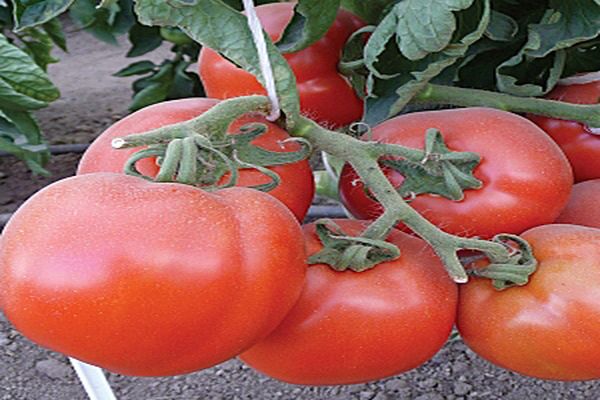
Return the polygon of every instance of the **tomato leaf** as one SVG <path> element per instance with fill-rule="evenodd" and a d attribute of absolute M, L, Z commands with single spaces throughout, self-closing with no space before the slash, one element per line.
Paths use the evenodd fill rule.
<path fill-rule="evenodd" d="M 399 113 L 415 94 L 419 92 L 427 83 L 464 56 L 470 45 L 482 37 L 488 25 L 490 13 L 490 4 L 488 0 L 426 0 L 405 0 L 395 5 L 389 14 L 385 17 L 371 36 L 365 48 L 364 57 L 365 64 L 369 71 L 365 119 L 367 123 L 374 124 Z"/>
<path fill-rule="evenodd" d="M 371 0 L 367 1 L 363 0 L 342 0 L 341 5 L 346 9 L 359 16 L 369 23 L 377 23 L 382 19 L 385 14 L 386 9 L 387 9 L 397 2 L 399 0 Z"/>
<path fill-rule="evenodd" d="M 59 19 L 55 18 L 42 25 L 42 27 L 45 32 L 54 44 L 64 51 L 67 51 L 67 47 L 66 40 L 64 33 L 62 29 L 62 25 Z"/>
<path fill-rule="evenodd" d="M 48 22 L 64 12 L 73 4 L 74 0 L 45 0 L 17 1 L 13 0 L 15 29 L 17 32 L 27 28 L 34 27 Z"/>
<path fill-rule="evenodd" d="M 26 163 L 33 172 L 43 175 L 49 175 L 48 171 L 43 168 L 49 157 L 49 152 L 47 146 L 42 141 L 41 133 L 37 124 L 30 114 L 26 111 L 0 110 L 0 150 L 9 153 L 26 162 Z"/>
<path fill-rule="evenodd" d="M 104 8 L 98 8 L 95 0 L 76 0 L 69 9 L 70 16 L 77 24 L 100 40 L 112 44 L 117 44 L 116 36 L 126 33 L 135 24 L 135 18 L 133 12 L 132 4 L 130 0 L 121 0 L 111 3 Z"/>
<path fill-rule="evenodd" d="M 138 57 L 148 53 L 157 48 L 162 44 L 163 40 L 160 34 L 160 28 L 156 27 L 149 27 L 138 24 L 136 24 L 129 30 L 128 37 L 132 46 L 128 52 L 126 57 Z"/>
<path fill-rule="evenodd" d="M 136 11 L 141 23 L 149 25 L 177 26 L 194 40 L 221 53 L 230 60 L 256 76 L 260 82 L 264 84 L 257 53 L 245 16 L 218 0 L 209 0 L 186 2 L 180 0 L 167 2 L 156 0 L 149 0 L 136 3 Z M 292 126 L 299 115 L 299 103 L 295 77 L 284 58 L 266 35 L 269 56 L 275 73 L 276 88 L 282 109 L 286 116 L 288 125 Z"/>
<path fill-rule="evenodd" d="M 517 35 L 519 28 L 518 23 L 510 16 L 494 10 L 491 11 L 489 24 L 484 34 L 491 39 L 497 41 L 510 41 Z"/>
<path fill-rule="evenodd" d="M 157 73 L 145 80 L 145 85 L 134 97 L 131 105 L 129 110 L 134 111 L 155 103 L 165 100 L 170 90 L 170 88 L 174 78 L 174 66 L 171 62 L 166 62 L 158 69 Z"/>
<path fill-rule="evenodd" d="M 321 38 L 328 30 L 335 19 L 340 5 L 340 0 L 300 0 L 296 5 L 294 9 L 294 14 L 291 20 L 285 29 L 281 38 L 277 43 L 277 47 L 284 53 L 296 52 L 305 48 Z"/>
<path fill-rule="evenodd" d="M 564 74 L 564 70 L 569 53 L 565 50 L 577 44 L 596 38 L 600 35 L 600 3 L 596 0 L 574 0 L 568 1 L 550 0 L 550 7 L 538 23 L 529 25 L 528 39 L 519 52 L 499 66 L 497 73 L 498 89 L 504 92 L 522 96 L 540 96 L 550 91 Z"/>
<path fill-rule="evenodd" d="M 32 59 L 22 50 L 10 43 L 8 41 L 4 35 L 0 34 L 0 103 L 4 109 L 29 110 L 41 108 L 59 97 L 59 91 L 52 83 L 42 69 L 32 61 Z"/>
<path fill-rule="evenodd" d="M 143 61 L 135 62 L 120 70 L 112 76 L 121 77 L 125 77 L 137 75 L 141 75 L 149 73 L 154 71 L 158 67 L 151 61 L 145 60 Z"/>

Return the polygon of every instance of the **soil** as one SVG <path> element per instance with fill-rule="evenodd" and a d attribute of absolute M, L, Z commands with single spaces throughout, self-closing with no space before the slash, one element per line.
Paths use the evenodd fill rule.
<path fill-rule="evenodd" d="M 216 367 L 189 375 L 166 378 L 133 378 L 108 373 L 109 380 L 118 399 L 169 400 L 218 399 L 381 400 L 404 399 L 427 400 L 492 399 L 544 399 L 600 399 L 600 384 L 593 382 L 550 382 L 523 377 L 493 366 L 475 355 L 458 339 L 448 343 L 434 358 L 421 367 L 400 376 L 367 384 L 330 387 L 306 387 L 286 384 L 262 376 L 235 360 L 224 363 Z M 111 77 L 114 72 L 131 61 L 124 58 L 127 46 L 113 47 L 96 41 L 83 32 L 71 32 L 68 36 L 69 54 L 60 54 L 61 62 L 50 67 L 50 74 L 62 92 L 62 98 L 36 115 L 51 144 L 87 143 L 114 121 L 126 114 L 131 94 L 129 87 L 131 80 Z M 86 395 L 64 356 L 42 349 L 21 336 L 0 313 L 0 399 L 23 400 L 86 400 Z M 0 157 L 0 213 L 12 212 L 35 191 L 53 181 L 74 174 L 79 155 L 69 154 L 53 157 L 48 168 L 53 174 L 51 178 L 31 176 L 23 164 L 10 157 Z M 160 49 L 151 56 L 159 61 L 168 50 Z"/>

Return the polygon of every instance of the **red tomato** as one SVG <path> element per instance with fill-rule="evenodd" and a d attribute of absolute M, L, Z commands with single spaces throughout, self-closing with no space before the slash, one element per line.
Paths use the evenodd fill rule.
<path fill-rule="evenodd" d="M 596 179 L 579 183 L 574 185 L 572 192 L 566 207 L 559 216 L 555 222 L 562 223 L 587 226 L 596 228 L 600 228 L 600 208 L 599 204 L 600 198 L 600 179 Z"/>
<path fill-rule="evenodd" d="M 214 106 L 218 101 L 205 98 L 187 98 L 159 103 L 140 110 L 124 118 L 106 130 L 95 140 L 82 157 L 77 173 L 82 174 L 97 172 L 122 172 L 126 161 L 138 148 L 116 150 L 111 147 L 111 143 L 114 138 L 147 131 L 164 126 L 192 119 Z M 280 185 L 268 193 L 282 202 L 294 213 L 299 220 L 303 220 L 310 206 L 314 193 L 314 182 L 312 173 L 308 160 L 269 168 L 280 175 L 282 181 Z M 230 126 L 230 132 L 236 132 L 243 125 L 257 121 L 268 126 L 268 131 L 252 143 L 270 151 L 291 151 L 298 150 L 298 145 L 294 143 L 280 144 L 290 136 L 279 127 L 258 116 L 245 116 Z M 238 186 L 250 186 L 269 182 L 268 178 L 256 170 L 245 169 L 240 171 Z M 159 168 L 152 159 L 144 159 L 137 164 L 139 171 L 149 176 L 155 176 Z"/>
<path fill-rule="evenodd" d="M 559 145 L 565 153 L 572 165 L 576 182 L 591 179 L 600 178 L 600 135 L 592 133 L 588 127 L 578 122 L 550 118 L 539 116 L 532 115 L 528 117 L 550 135 Z M 584 104 L 595 104 L 599 102 L 600 96 L 600 80 L 582 84 L 577 84 L 565 86 L 558 86 L 545 97 L 552 99 L 571 103 Z"/>
<path fill-rule="evenodd" d="M 445 343 L 454 323 L 457 303 L 457 288 L 427 244 L 422 240 L 394 230 L 387 239 L 398 246 L 402 253 L 399 259 L 381 264 L 368 271 L 358 273 L 353 271 L 337 272 L 326 265 L 311 265 L 308 270 L 306 285 L 298 302 L 279 327 L 263 341 L 241 355 L 242 360 L 267 375 L 290 383 L 314 385 L 346 384 L 362 382 L 383 378 L 415 368 L 430 359 Z M 317 252 L 322 246 L 315 233 L 314 225 L 307 225 L 305 232 L 309 255 Z M 356 235 L 368 225 L 365 221 L 337 220 L 346 233 Z"/>
<path fill-rule="evenodd" d="M 410 204 L 426 218 L 447 232 L 468 236 L 490 237 L 499 233 L 519 233 L 531 227 L 553 222 L 565 205 L 572 186 L 572 174 L 567 160 L 556 144 L 531 122 L 517 115 L 498 110 L 482 108 L 469 108 L 415 113 L 399 116 L 374 127 L 372 131 L 372 140 L 387 143 L 393 143 L 415 148 L 423 148 L 425 133 L 428 128 L 438 128 L 450 150 L 477 152 L 483 161 L 475 168 L 474 175 L 483 182 L 483 188 L 476 190 L 466 190 L 463 201 L 452 201 L 438 196 L 428 195 L 417 196 Z M 351 167 L 346 165 L 342 172 L 340 182 L 340 195 L 345 206 L 356 217 L 362 219 L 373 219 L 381 214 L 381 206 L 365 193 L 364 187 Z M 403 179 L 398 172 L 387 170 L 387 175 L 394 186 L 399 187 Z"/>
<path fill-rule="evenodd" d="M 296 77 L 302 112 L 319 123 L 336 127 L 343 126 L 360 119 L 363 111 L 363 102 L 358 97 L 346 79 L 339 73 L 337 68 L 344 45 L 352 33 L 364 25 L 359 18 L 344 10 L 340 10 L 335 21 L 324 37 L 307 48 L 297 52 L 284 55 Z M 266 94 L 265 90 L 253 75 L 238 67 L 209 48 L 202 48 L 199 60 L 199 73 L 208 97 L 221 99 L 256 94 Z M 274 41 L 278 40 L 293 15 L 294 3 L 273 3 L 257 7 L 256 11 L 264 29 Z"/>
<path fill-rule="evenodd" d="M 247 188 L 231 188 L 211 194 L 191 186 L 174 183 L 159 184 L 122 174 L 98 173 L 68 178 L 46 187 L 22 205 L 5 228 L 0 253 L 0 303 L 6 316 L 25 336 L 45 347 L 122 374 L 152 376 L 181 374 L 212 366 L 234 356 L 249 347 L 276 327 L 300 295 L 306 268 L 305 253 L 301 230 L 292 213 L 270 196 Z"/>
<path fill-rule="evenodd" d="M 544 379 L 563 380 L 600 379 L 600 298 L 597 290 L 600 286 L 600 229 L 570 225 L 546 225 L 531 229 L 521 235 L 532 245 L 535 256 L 539 262 L 538 270 L 532 275 L 528 284 L 521 287 L 514 287 L 500 292 L 495 290 L 488 280 L 475 278 L 460 287 L 460 294 L 457 323 L 461 335 L 466 344 L 482 357 L 504 368 L 526 375 Z"/>

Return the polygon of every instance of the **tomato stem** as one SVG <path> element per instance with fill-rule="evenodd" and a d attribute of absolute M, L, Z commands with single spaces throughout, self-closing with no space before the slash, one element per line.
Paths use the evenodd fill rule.
<path fill-rule="evenodd" d="M 514 265 L 518 265 L 518 260 L 511 257 L 510 249 L 504 244 L 498 241 L 490 241 L 473 238 L 463 238 L 446 233 L 424 218 L 406 202 L 387 178 L 378 163 L 379 157 L 390 154 L 415 159 L 423 159 L 424 151 L 404 148 L 400 146 L 363 141 L 344 134 L 327 130 L 308 118 L 301 117 L 295 129 L 290 134 L 308 139 L 317 148 L 350 163 L 364 183 L 384 209 L 384 213 L 361 233 L 361 237 L 372 240 L 384 240 L 390 231 L 400 220 L 430 245 L 442 261 L 453 280 L 458 283 L 468 282 L 468 275 L 457 254 L 459 249 L 468 249 L 483 252 L 493 265 L 514 270 Z M 528 259 L 533 259 L 533 254 L 527 253 Z"/>
<path fill-rule="evenodd" d="M 469 107 L 474 106 L 488 107 L 513 112 L 530 113 L 550 117 L 581 122 L 593 128 L 600 128 L 600 105 L 580 105 L 545 99 L 515 96 L 507 94 L 477 89 L 462 88 L 442 85 L 429 84 L 411 101 L 415 103 L 427 103 L 446 104 Z"/>

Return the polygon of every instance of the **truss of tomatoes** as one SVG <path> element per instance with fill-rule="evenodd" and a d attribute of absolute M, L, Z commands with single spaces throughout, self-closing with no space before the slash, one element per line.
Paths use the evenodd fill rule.
<path fill-rule="evenodd" d="M 386 239 L 401 248 L 401 257 L 364 272 L 336 271 L 325 265 L 307 265 L 307 257 L 322 249 L 313 225 L 300 227 L 314 193 L 312 173 L 307 161 L 272 167 L 282 178 L 281 186 L 267 194 L 243 187 L 261 183 L 262 176 L 243 169 L 238 186 L 211 193 L 179 183 L 154 183 L 121 173 L 125 160 L 135 149 L 114 151 L 109 144 L 115 137 L 142 132 L 198 116 L 216 104 L 216 99 L 188 99 L 157 104 L 128 116 L 101 134 L 83 157 L 76 176 L 52 184 L 34 195 L 17 211 L 0 237 L 0 307 L 9 320 L 27 337 L 45 347 L 122 374 L 148 376 L 176 375 L 207 368 L 236 356 L 262 373 L 287 382 L 309 385 L 351 384 L 384 378 L 416 368 L 435 355 L 447 339 L 454 324 L 469 347 L 492 362 L 525 375 L 547 379 L 570 380 L 600 379 L 600 298 L 600 231 L 585 211 L 600 195 L 598 182 L 578 184 L 572 195 L 573 176 L 570 164 L 558 145 L 533 123 L 510 113 L 480 108 L 416 113 L 395 118 L 375 127 L 366 139 L 422 148 L 425 129 L 438 128 L 451 150 L 476 152 L 482 157 L 473 174 L 484 183 L 482 189 L 466 191 L 464 200 L 456 202 L 430 195 L 419 195 L 410 204 L 443 229 L 456 234 L 489 237 L 502 232 L 521 234 L 532 246 L 540 265 L 527 285 L 496 293 L 489 282 L 476 278 L 459 288 L 453 283 L 430 247 L 421 239 L 394 229 Z M 340 192 L 345 206 L 361 220 L 337 220 L 347 234 L 359 234 L 382 211 L 348 165 L 340 178 Z M 245 116 L 230 127 L 232 135 L 243 124 L 260 121 L 269 129 L 255 144 L 271 151 L 294 151 L 281 145 L 288 133 L 258 116 Z M 274 14 L 272 25 L 283 27 L 291 11 L 288 2 L 259 9 L 268 31 Z M 360 117 L 355 106 L 350 116 L 322 116 L 325 123 L 347 123 Z M 150 177 L 158 173 L 155 159 L 141 160 L 138 169 Z M 212 79 L 204 62 L 216 56 L 205 52 L 200 66 L 204 79 Z M 394 171 L 385 170 L 393 184 L 400 187 L 403 178 Z M 344 12 L 340 18 L 356 29 L 360 24 Z M 328 35 L 347 37 L 353 29 Z M 569 224 L 550 224 L 558 219 Z"/>

